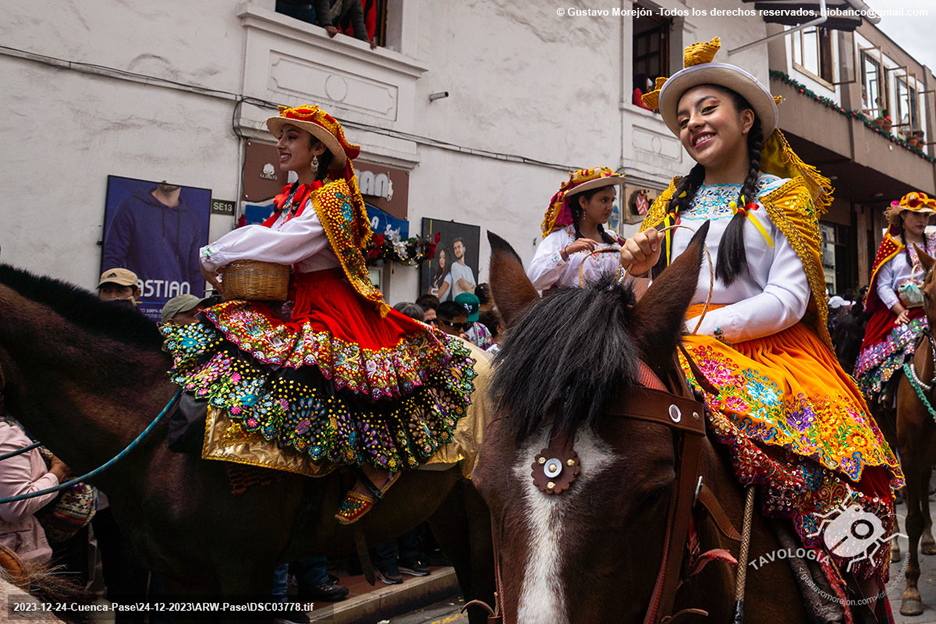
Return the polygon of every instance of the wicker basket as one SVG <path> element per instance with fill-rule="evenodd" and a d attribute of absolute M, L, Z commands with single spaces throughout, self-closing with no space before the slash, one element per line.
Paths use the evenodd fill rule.
<path fill-rule="evenodd" d="M 222 275 L 223 279 L 223 300 L 285 301 L 288 297 L 290 267 L 286 265 L 250 260 L 241 260 L 232 262 L 224 267 Z"/>

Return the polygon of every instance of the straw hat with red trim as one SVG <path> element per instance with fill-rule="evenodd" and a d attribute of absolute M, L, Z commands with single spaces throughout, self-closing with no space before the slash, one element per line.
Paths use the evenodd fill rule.
<path fill-rule="evenodd" d="M 285 125 L 289 124 L 309 132 L 324 144 L 334 156 L 333 169 L 343 169 L 349 160 L 354 160 L 360 153 L 360 147 L 349 143 L 346 139 L 341 125 L 332 117 L 314 105 L 303 105 L 295 108 L 279 106 L 279 115 L 266 120 L 267 127 L 274 136 L 279 138 Z"/>
<path fill-rule="evenodd" d="M 607 186 L 624 184 L 625 176 L 607 167 L 586 168 L 569 173 L 569 180 L 561 184 L 560 189 L 551 199 L 541 227 L 543 236 L 547 236 L 552 232 L 566 227 L 572 224 L 572 215 L 568 199 L 580 193 L 593 189 Z"/>
<path fill-rule="evenodd" d="M 936 214 L 936 199 L 931 198 L 925 193 L 915 191 L 906 194 L 898 201 L 893 201 L 890 206 L 885 211 L 885 215 L 890 225 L 900 225 L 900 214 L 905 211 L 909 211 L 924 214 Z"/>

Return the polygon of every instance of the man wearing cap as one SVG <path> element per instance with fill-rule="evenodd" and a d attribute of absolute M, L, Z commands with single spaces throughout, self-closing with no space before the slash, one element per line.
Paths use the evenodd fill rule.
<path fill-rule="evenodd" d="M 476 295 L 469 293 L 464 293 L 457 296 L 454 302 L 464 307 L 467 313 L 466 322 L 468 329 L 464 332 L 468 340 L 482 349 L 487 349 L 494 344 L 493 338 L 486 326 L 479 322 L 479 313 L 480 303 L 479 299 Z"/>
<path fill-rule="evenodd" d="M 197 322 L 195 315 L 198 311 L 204 308 L 203 304 L 208 298 L 199 298 L 190 294 L 183 294 L 170 299 L 163 308 L 161 312 L 161 321 L 164 323 L 172 323 L 178 325 L 184 325 Z"/>
<path fill-rule="evenodd" d="M 136 299 L 140 297 L 141 293 L 138 279 L 135 273 L 125 268 L 114 268 L 105 271 L 101 276 L 98 288 L 98 298 L 103 301 L 114 301 L 123 302 L 136 309 Z"/>

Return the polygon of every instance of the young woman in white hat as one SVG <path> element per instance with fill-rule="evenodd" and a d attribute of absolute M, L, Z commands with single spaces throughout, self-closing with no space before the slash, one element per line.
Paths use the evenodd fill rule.
<path fill-rule="evenodd" d="M 560 190 L 551 198 L 542 226 L 544 240 L 540 243 L 527 271 L 528 276 L 538 290 L 545 291 L 557 286 L 580 286 L 579 270 L 584 261 L 583 279 L 589 281 L 596 279 L 605 271 L 618 270 L 617 254 L 596 254 L 588 259 L 588 254 L 598 249 L 619 249 L 621 240 L 613 233 L 603 228 L 610 217 L 615 197 L 615 187 L 624 184 L 624 177 L 604 166 L 570 172 L 568 181 L 562 183 Z"/>
<path fill-rule="evenodd" d="M 893 202 L 886 212 L 889 226 L 874 261 L 870 286 L 866 295 L 865 308 L 870 314 L 864 338 L 853 373 L 868 403 L 884 399 L 895 400 L 895 392 L 884 392 L 891 380 L 899 379 L 899 371 L 914 352 L 920 335 L 927 325 L 920 286 L 923 276 L 916 248 L 918 246 L 931 256 L 936 254 L 936 234 L 924 232 L 930 216 L 936 212 L 936 201 L 921 192 L 910 192 L 898 201 Z"/>
<path fill-rule="evenodd" d="M 828 181 L 795 155 L 778 128 L 778 106 L 768 90 L 749 73 L 730 64 L 712 62 L 719 40 L 687 47 L 684 68 L 665 82 L 656 97 L 664 121 L 696 163 L 687 176 L 675 180 L 654 203 L 639 233 L 626 242 L 621 252 L 621 263 L 634 274 L 658 271 L 685 249 L 693 232 L 682 228 L 659 233 L 657 226 L 678 224 L 694 230 L 707 221 L 711 222 L 706 242 L 716 260 L 711 304 L 696 335 L 686 336 L 684 345 L 718 393 L 705 395 L 711 432 L 726 448 L 737 478 L 745 486 L 758 484 L 760 508 L 765 515 L 790 519 L 805 548 L 823 551 L 844 570 L 848 564 L 871 603 L 888 576 L 888 547 L 879 548 L 864 560 L 849 561 L 833 552 L 822 539 L 823 520 L 831 511 L 855 505 L 879 518 L 887 538 L 893 534 L 894 512 L 892 490 L 904 482 L 899 466 L 869 414 L 860 392 L 835 359 L 826 327 L 827 310 L 817 218 L 831 200 Z M 685 327 L 692 333 L 709 292 L 710 276 L 704 265 Z M 685 372 L 697 389 L 702 390 L 684 363 Z M 833 574 L 832 584 L 841 584 L 841 576 Z"/>
<path fill-rule="evenodd" d="M 203 323 L 161 328 L 176 362 L 171 375 L 185 390 L 223 410 L 242 427 L 328 470 L 339 464 L 357 467 L 359 482 L 343 501 L 336 519 L 348 525 L 365 515 L 405 468 L 416 468 L 449 439 L 457 422 L 466 412 L 475 376 L 469 351 L 455 340 L 388 307 L 371 282 L 362 252 L 372 234 L 351 162 L 360 148 L 347 142 L 339 123 L 314 105 L 293 108 L 281 107 L 279 115 L 266 120 L 269 131 L 277 138 L 281 170 L 297 172 L 298 180 L 275 199 L 276 211 L 266 222 L 232 231 L 200 251 L 204 275 L 218 288 L 217 272 L 233 261 L 246 259 L 289 265 L 293 268 L 288 301 L 281 311 L 259 302 L 229 301 L 205 310 Z"/>

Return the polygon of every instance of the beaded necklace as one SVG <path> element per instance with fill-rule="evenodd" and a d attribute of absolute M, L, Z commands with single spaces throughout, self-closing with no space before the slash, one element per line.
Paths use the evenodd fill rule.
<path fill-rule="evenodd" d="M 310 184 L 296 184 L 290 193 L 287 199 L 283 202 L 281 212 L 284 223 L 301 214 L 303 206 L 313 191 L 322 187 L 324 182 L 319 181 L 315 181 Z"/>
<path fill-rule="evenodd" d="M 292 202 L 299 190 L 306 185 L 297 184 L 291 192 L 283 205 L 282 217 L 284 223 L 294 217 L 298 207 L 297 203 Z"/>

